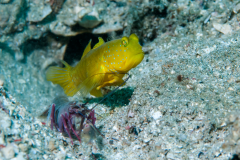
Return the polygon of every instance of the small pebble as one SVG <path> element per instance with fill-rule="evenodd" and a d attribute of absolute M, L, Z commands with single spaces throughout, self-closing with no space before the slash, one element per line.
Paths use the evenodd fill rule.
<path fill-rule="evenodd" d="M 109 143 L 110 144 L 112 145 L 113 144 L 113 140 L 110 140 Z"/>
<path fill-rule="evenodd" d="M 225 127 L 227 124 L 224 122 L 222 122 L 220 126 L 223 127 Z"/>
<path fill-rule="evenodd" d="M 215 154 L 215 157 L 219 157 L 221 154 L 221 153 L 217 151 Z"/>
<path fill-rule="evenodd" d="M 202 154 L 203 155 L 205 154 L 203 152 L 199 152 L 198 157 L 199 158 L 201 158 Z"/>
<path fill-rule="evenodd" d="M 133 113 L 130 109 L 128 115 L 129 118 L 133 118 L 134 116 L 134 111 Z"/>
<path fill-rule="evenodd" d="M 28 148 L 27 144 L 25 144 L 21 143 L 20 145 L 19 143 L 19 147 L 22 152 L 26 152 L 28 149 Z"/>
<path fill-rule="evenodd" d="M 169 73 L 174 74 L 175 74 L 175 71 L 173 70 Z"/>
<path fill-rule="evenodd" d="M 1 78 L 0 80 L 0 86 L 3 86 L 4 84 L 4 82 Z"/>
<path fill-rule="evenodd" d="M 140 145 L 136 145 L 134 146 L 133 147 L 133 151 L 137 149 L 140 149 L 142 147 Z"/>
<path fill-rule="evenodd" d="M 6 159 L 9 159 L 14 158 L 15 154 L 14 150 L 14 146 L 10 144 L 7 145 L 7 146 L 1 149 L 1 151 Z"/>
<path fill-rule="evenodd" d="M 177 78 L 177 79 L 180 83 L 183 79 L 183 75 L 178 75 Z"/>
<path fill-rule="evenodd" d="M 49 143 L 48 149 L 49 148 L 52 152 L 55 148 L 54 140 L 50 140 Z"/>
<path fill-rule="evenodd" d="M 236 119 L 236 116 L 232 114 L 229 116 L 229 120 L 232 124 Z"/>
<path fill-rule="evenodd" d="M 238 5 L 235 5 L 234 9 L 233 7 L 233 11 L 236 15 L 240 10 L 240 3 L 236 4 Z"/>
<path fill-rule="evenodd" d="M 235 141 L 237 141 L 238 140 L 240 136 L 239 137 L 239 132 L 237 131 L 232 131 L 232 136 Z"/>
<path fill-rule="evenodd" d="M 65 159 L 66 155 L 66 154 L 61 151 L 60 151 L 56 154 L 56 158 L 54 159 L 60 159 L 58 160 L 62 159 Z"/>
<path fill-rule="evenodd" d="M 155 112 L 154 112 L 152 116 L 154 120 L 156 120 L 162 117 L 162 113 L 159 111 Z"/>
<path fill-rule="evenodd" d="M 48 159 L 48 155 L 44 154 L 46 155 L 43 155 L 44 160 L 45 159 Z"/>
<path fill-rule="evenodd" d="M 26 160 L 25 156 L 26 154 L 27 153 L 21 152 L 19 153 L 18 154 L 15 158 L 11 159 L 12 160 Z"/>
<path fill-rule="evenodd" d="M 213 23 L 213 27 L 218 31 L 224 34 L 231 34 L 232 33 L 232 29 L 230 25 L 229 24 L 225 24 Z"/>
<path fill-rule="evenodd" d="M 157 90 L 156 89 L 153 93 L 154 96 L 156 97 L 160 95 L 160 92 Z"/>
<path fill-rule="evenodd" d="M 148 138 L 143 139 L 144 142 L 147 143 L 152 139 L 148 137 Z"/>
<path fill-rule="evenodd" d="M 11 119 L 7 116 L 0 114 L 1 118 L 0 122 L 0 126 L 4 129 L 6 129 L 10 127 L 11 125 Z"/>
<path fill-rule="evenodd" d="M 5 4 L 10 2 L 10 0 L 1 0 L 0 3 Z"/>
<path fill-rule="evenodd" d="M 20 79 L 17 81 L 21 84 L 23 84 L 27 82 L 23 79 Z"/>

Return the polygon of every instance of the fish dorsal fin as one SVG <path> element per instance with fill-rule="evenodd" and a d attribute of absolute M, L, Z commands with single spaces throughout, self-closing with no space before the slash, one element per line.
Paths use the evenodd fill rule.
<path fill-rule="evenodd" d="M 82 58 L 91 50 L 91 40 L 90 40 L 83 53 Z"/>
<path fill-rule="evenodd" d="M 100 37 L 98 37 L 99 41 L 93 48 L 94 49 L 100 46 L 106 42 Z"/>

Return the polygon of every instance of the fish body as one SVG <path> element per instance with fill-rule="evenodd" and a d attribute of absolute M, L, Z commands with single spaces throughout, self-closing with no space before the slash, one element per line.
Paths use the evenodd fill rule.
<path fill-rule="evenodd" d="M 47 70 L 46 75 L 47 80 L 59 85 L 63 88 L 66 95 L 71 96 L 75 95 L 79 90 L 83 96 L 89 93 L 97 97 L 101 97 L 102 95 L 100 88 L 107 86 L 114 86 L 119 85 L 123 83 L 123 76 L 130 70 L 135 67 L 143 60 L 144 56 L 138 37 L 134 33 L 128 37 L 124 37 L 120 39 L 113 40 L 105 43 L 102 38 L 99 38 L 99 42 L 91 50 L 91 40 L 85 49 L 83 55 L 81 59 L 75 67 L 72 67 L 63 61 L 65 68 L 55 67 L 51 67 Z"/>

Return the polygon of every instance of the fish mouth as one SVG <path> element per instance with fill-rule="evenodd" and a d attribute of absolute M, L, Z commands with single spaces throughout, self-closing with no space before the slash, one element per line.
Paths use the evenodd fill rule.
<path fill-rule="evenodd" d="M 140 52 L 136 55 L 143 54 L 144 56 L 144 52 L 142 51 Z"/>
<path fill-rule="evenodd" d="M 135 51 L 135 55 L 143 54 L 144 56 L 144 52 L 141 50 L 139 51 Z"/>

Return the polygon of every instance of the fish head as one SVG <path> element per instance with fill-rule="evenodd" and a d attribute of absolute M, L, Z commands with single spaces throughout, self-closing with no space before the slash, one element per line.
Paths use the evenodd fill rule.
<path fill-rule="evenodd" d="M 114 40 L 107 43 L 105 45 L 103 57 L 103 65 L 108 71 L 122 73 L 126 73 L 130 70 L 135 67 L 143 60 L 144 56 L 144 54 L 142 50 L 142 46 L 139 44 L 139 40 L 137 36 L 134 34 L 132 34 L 128 37 L 123 37 L 120 39 Z"/>
<path fill-rule="evenodd" d="M 142 49 L 142 46 L 140 45 L 138 37 L 137 38 L 136 34 L 132 34 L 128 37 L 123 37 L 122 40 L 122 45 L 126 48 L 126 52 L 125 54 L 127 58 L 125 60 L 125 66 L 126 70 L 130 70 L 130 69 L 135 67 L 142 61 L 144 57 L 144 53 Z"/>

